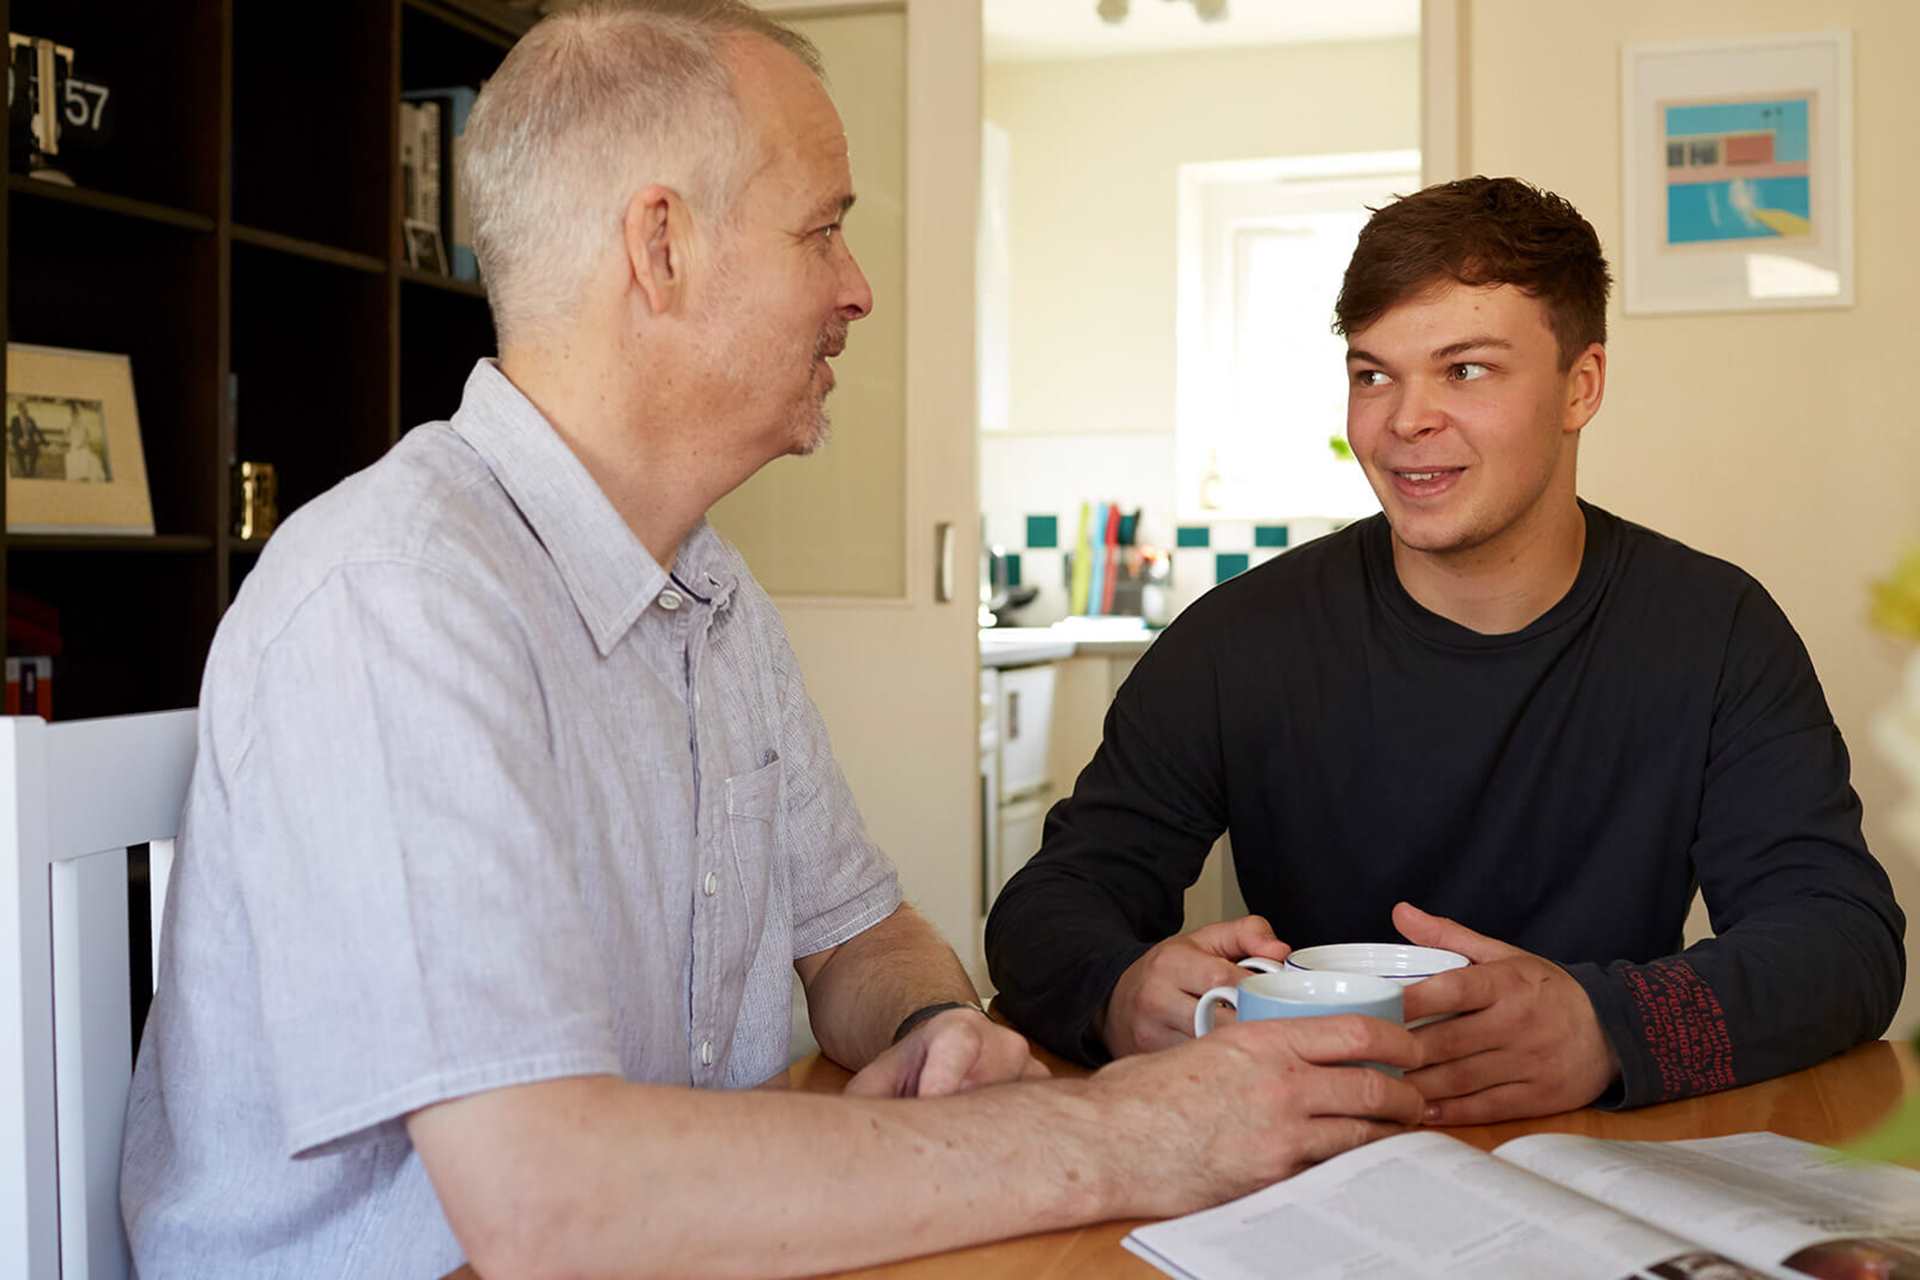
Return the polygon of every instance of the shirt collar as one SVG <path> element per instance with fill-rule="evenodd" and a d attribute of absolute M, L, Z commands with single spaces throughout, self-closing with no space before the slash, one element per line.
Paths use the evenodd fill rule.
<path fill-rule="evenodd" d="M 579 460 L 546 419 L 489 358 L 478 362 L 466 382 L 460 407 L 450 422 L 454 430 L 481 456 L 548 553 L 602 656 L 607 656 L 668 583 L 670 575 L 652 557 Z M 680 549 L 673 570 L 685 590 L 722 608 L 731 598 L 735 574 L 731 553 L 703 519 Z"/>

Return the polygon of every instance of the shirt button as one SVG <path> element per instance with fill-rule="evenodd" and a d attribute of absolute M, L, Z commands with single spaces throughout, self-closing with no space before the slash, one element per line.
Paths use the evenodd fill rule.
<path fill-rule="evenodd" d="M 710 1040 L 704 1040 L 700 1047 L 700 1058 L 702 1065 L 710 1067 L 714 1061 L 714 1051 Z"/>
<path fill-rule="evenodd" d="M 667 590 L 661 592 L 658 597 L 658 604 L 662 609 L 670 612 L 679 610 L 683 602 L 682 597 L 676 592 Z"/>
<path fill-rule="evenodd" d="M 718 883 L 717 874 L 711 871 L 706 875 L 702 885 L 705 896 L 712 897 L 717 893 Z"/>

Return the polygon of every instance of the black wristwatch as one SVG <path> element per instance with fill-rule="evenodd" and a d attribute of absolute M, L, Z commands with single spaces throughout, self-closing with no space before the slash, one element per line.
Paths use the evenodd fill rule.
<path fill-rule="evenodd" d="M 897 1044 L 923 1023 L 946 1011 L 956 1009 L 969 1009 L 985 1016 L 984 1010 L 974 1002 L 946 1001 L 928 1005 L 912 1012 L 903 1019 L 894 1032 L 891 1043 Z"/>

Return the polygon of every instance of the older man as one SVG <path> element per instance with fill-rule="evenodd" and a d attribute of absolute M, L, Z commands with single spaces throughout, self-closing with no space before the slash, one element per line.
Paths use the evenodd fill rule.
<path fill-rule="evenodd" d="M 703 514 L 765 462 L 821 443 L 834 357 L 872 298 L 840 230 L 853 197 L 844 132 L 808 44 L 734 0 L 581 9 L 540 24 L 507 59 L 476 104 L 466 138 L 476 241 L 499 326 L 501 358 L 475 368 L 454 418 L 415 429 L 384 461 L 310 504 L 282 528 L 219 631 L 203 688 L 200 753 L 168 909 L 161 979 L 129 1110 L 122 1200 L 138 1266 L 147 1275 L 431 1276 L 469 1256 L 485 1275 L 795 1274 L 1105 1217 L 1177 1212 L 1238 1194 L 1419 1116 L 1418 1092 L 1352 1060 L 1418 1064 L 1407 1032 L 1366 1018 L 1240 1025 L 1169 1055 L 1136 1059 L 1088 1081 L 979 1087 L 1042 1074 L 1019 1037 L 987 1021 L 952 950 L 901 900 L 892 867 L 867 839 L 770 602 Z M 825 1051 L 859 1071 L 846 1099 L 744 1090 L 784 1071 L 793 969 Z"/>

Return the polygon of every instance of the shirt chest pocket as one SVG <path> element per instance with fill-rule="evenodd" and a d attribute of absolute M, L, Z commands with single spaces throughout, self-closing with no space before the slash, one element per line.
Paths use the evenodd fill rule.
<path fill-rule="evenodd" d="M 730 848 L 734 882 L 730 887 L 732 900 L 728 914 L 741 922 L 745 951 L 749 958 L 766 932 L 770 887 L 781 882 L 779 835 L 779 812 L 782 787 L 782 766 L 777 756 L 758 770 L 728 778 L 725 782 L 727 840 Z"/>

